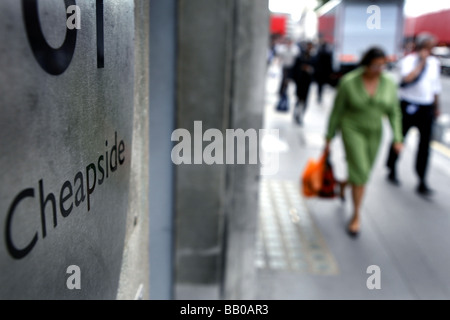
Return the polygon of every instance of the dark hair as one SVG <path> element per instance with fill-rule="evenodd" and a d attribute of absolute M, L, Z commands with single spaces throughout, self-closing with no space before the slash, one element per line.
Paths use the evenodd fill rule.
<path fill-rule="evenodd" d="M 380 48 L 378 47 L 373 47 L 369 49 L 363 56 L 360 63 L 361 66 L 369 66 L 372 62 L 374 59 L 381 58 L 385 58 L 386 56 L 385 52 Z"/>

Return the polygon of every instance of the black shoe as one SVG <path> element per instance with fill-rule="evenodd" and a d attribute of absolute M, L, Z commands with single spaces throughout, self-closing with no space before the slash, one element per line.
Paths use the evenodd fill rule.
<path fill-rule="evenodd" d="M 417 188 L 417 192 L 421 195 L 426 196 L 430 196 L 434 194 L 434 191 L 428 187 L 425 183 L 420 183 L 418 187 Z"/>
<path fill-rule="evenodd" d="M 346 230 L 347 232 L 350 237 L 355 238 L 359 235 L 360 230 L 359 226 L 357 230 L 352 230 L 350 227 L 352 223 L 352 221 L 347 225 Z"/>
<path fill-rule="evenodd" d="M 397 179 L 396 175 L 391 172 L 387 177 L 387 180 L 392 184 L 396 186 L 399 186 L 400 185 L 400 181 Z"/>
<path fill-rule="evenodd" d="M 359 236 L 359 231 L 355 231 L 351 230 L 348 228 L 347 227 L 347 232 L 350 237 L 355 238 Z"/>

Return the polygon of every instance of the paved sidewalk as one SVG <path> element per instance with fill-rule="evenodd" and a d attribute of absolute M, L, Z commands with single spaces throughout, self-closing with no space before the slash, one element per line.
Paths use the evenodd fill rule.
<path fill-rule="evenodd" d="M 384 163 L 391 134 L 386 120 L 383 140 L 363 203 L 361 233 L 357 239 L 350 238 L 344 230 L 351 215 L 350 192 L 344 204 L 340 200 L 306 199 L 300 196 L 299 181 L 302 170 L 310 157 L 318 158 L 323 148 L 325 127 L 334 97 L 334 89 L 327 87 L 322 105 L 316 104 L 316 87 L 312 85 L 308 109 L 302 127 L 295 124 L 292 115 L 292 105 L 288 113 L 275 112 L 279 75 L 277 67 L 269 69 L 265 124 L 265 129 L 279 129 L 280 137 L 274 144 L 280 151 L 280 170 L 276 175 L 264 177 L 261 182 L 260 213 L 260 228 L 258 236 L 256 264 L 258 268 L 256 299 L 450 299 L 450 187 L 450 151 L 438 144 L 433 145 L 429 169 L 429 184 L 437 191 L 433 198 L 427 200 L 417 195 L 415 189 L 417 181 L 414 172 L 417 132 L 410 132 L 399 165 L 399 177 L 403 184 L 398 188 L 387 183 Z M 341 141 L 337 137 L 332 144 L 333 161 L 338 176 L 346 176 Z M 372 265 L 379 266 L 381 271 L 381 289 L 369 290 L 366 285 L 369 275 L 366 269 Z M 294 103 L 293 87 L 289 87 L 292 104 Z"/>

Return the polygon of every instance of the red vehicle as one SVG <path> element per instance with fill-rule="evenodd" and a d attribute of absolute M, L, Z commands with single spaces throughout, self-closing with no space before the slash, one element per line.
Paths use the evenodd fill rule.
<path fill-rule="evenodd" d="M 443 74 L 450 74 L 450 23 L 449 25 L 450 17 L 450 9 L 447 9 L 436 12 L 426 14 L 416 17 L 407 17 L 405 20 L 405 30 L 404 34 L 406 39 L 412 39 L 420 33 L 423 32 L 428 32 L 436 36 L 439 45 L 433 50 L 433 54 L 440 60 Z"/>
<path fill-rule="evenodd" d="M 416 17 L 407 17 L 405 20 L 405 24 L 404 33 L 406 38 L 410 38 L 415 36 L 421 32 L 427 32 L 431 33 L 437 37 L 440 46 L 450 46 L 450 9 L 440 11 L 426 14 Z"/>
<path fill-rule="evenodd" d="M 270 33 L 273 35 L 277 35 L 286 36 L 287 32 L 288 15 L 278 14 L 272 14 L 270 18 Z"/>

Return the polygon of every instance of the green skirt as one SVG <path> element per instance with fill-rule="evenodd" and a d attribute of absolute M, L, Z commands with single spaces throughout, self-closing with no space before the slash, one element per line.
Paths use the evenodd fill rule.
<path fill-rule="evenodd" d="M 366 184 L 368 182 L 377 154 L 381 140 L 382 132 L 381 126 L 379 129 L 370 129 L 362 128 L 356 124 L 352 124 L 348 120 L 341 128 L 343 143 L 345 148 L 347 165 L 348 167 L 348 182 L 353 185 L 361 186 Z"/>

